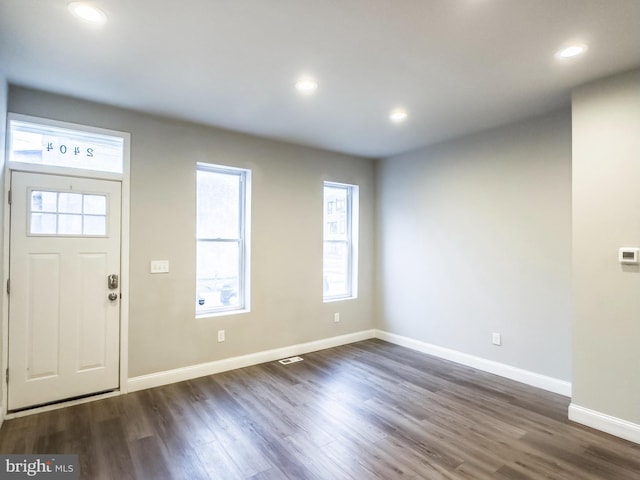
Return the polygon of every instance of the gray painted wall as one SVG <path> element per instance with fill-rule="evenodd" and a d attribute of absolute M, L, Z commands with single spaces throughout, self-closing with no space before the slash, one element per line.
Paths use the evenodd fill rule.
<path fill-rule="evenodd" d="M 377 326 L 386 331 L 563 380 L 571 380 L 571 127 L 569 111 L 560 111 L 552 115 L 470 136 L 382 161 L 378 168 L 378 255 L 380 285 Z M 502 333 L 503 346 L 491 345 L 491 332 Z"/>
<path fill-rule="evenodd" d="M 374 202 L 375 168 L 373 161 L 266 140 L 250 136 L 142 114 L 46 93 L 11 86 L 8 111 L 131 132 L 131 228 L 129 362 L 130 377 L 356 332 L 373 327 Z M 196 162 L 206 162 L 252 169 L 252 242 L 251 313 L 203 319 L 195 319 L 195 184 Z M 322 190 L 324 179 L 360 185 L 360 254 L 358 299 L 326 304 L 322 301 Z M 149 262 L 154 259 L 170 260 L 171 274 L 149 275 Z M 226 343 L 217 343 L 217 329 L 226 329 Z M 340 312 L 341 323 L 333 323 L 333 312 Z"/>
<path fill-rule="evenodd" d="M 376 326 L 386 331 L 572 382 L 574 404 L 640 424 L 640 295 L 640 268 L 619 266 L 616 251 L 621 246 L 640 246 L 640 224 L 633 215 L 640 202 L 637 188 L 640 171 L 640 70 L 591 83 L 574 91 L 572 115 L 565 111 L 455 140 L 378 162 L 310 149 L 16 87 L 9 89 L 9 111 L 127 131 L 132 133 L 131 208 L 130 377 L 363 330 Z M 200 161 L 249 168 L 253 170 L 252 313 L 195 320 L 193 305 L 195 284 L 195 164 Z M 360 184 L 361 208 L 359 299 L 323 305 L 321 266 L 322 180 Z M 171 274 L 152 276 L 147 272 L 150 259 L 170 259 Z M 3 135 L 7 85 L 0 76 L 0 131 Z M 502 347 L 491 346 L 491 331 L 503 334 Z M 216 343 L 216 331 L 225 328 L 227 342 Z M 333 312 L 341 312 L 341 324 L 333 324 Z M 374 275 L 380 280 L 374 292 Z"/>
<path fill-rule="evenodd" d="M 640 69 L 633 72 L 595 82 L 577 89 L 573 95 L 573 290 L 575 311 L 573 347 L 574 354 L 573 403 L 603 413 L 635 423 L 640 425 L 640 269 L 636 266 L 621 266 L 617 259 L 619 247 L 640 247 L 640 127 Z"/>

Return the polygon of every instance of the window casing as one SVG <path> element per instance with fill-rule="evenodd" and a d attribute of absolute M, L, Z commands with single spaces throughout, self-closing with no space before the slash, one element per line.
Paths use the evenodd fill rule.
<path fill-rule="evenodd" d="M 248 282 L 249 262 L 249 248 L 248 243 L 250 170 L 199 163 L 197 167 L 197 226 L 196 237 L 197 241 L 196 278 L 196 316 L 206 316 L 235 311 L 247 311 L 249 307 Z"/>
<path fill-rule="evenodd" d="M 323 298 L 325 302 L 357 297 L 358 231 L 359 193 L 358 186 L 324 181 L 323 221 Z"/>

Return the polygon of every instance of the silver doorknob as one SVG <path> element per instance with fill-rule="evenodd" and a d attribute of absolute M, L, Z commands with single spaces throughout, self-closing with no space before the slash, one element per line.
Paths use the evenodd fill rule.
<path fill-rule="evenodd" d="M 113 301 L 117 300 L 118 296 L 118 294 L 114 292 L 113 292 L 108 295 L 109 300 Z"/>

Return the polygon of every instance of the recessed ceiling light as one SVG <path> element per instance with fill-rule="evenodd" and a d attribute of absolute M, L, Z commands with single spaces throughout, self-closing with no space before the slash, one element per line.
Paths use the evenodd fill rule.
<path fill-rule="evenodd" d="M 396 123 L 400 123 L 406 120 L 408 116 L 407 112 L 404 109 L 398 108 L 396 109 L 395 109 L 390 113 L 389 118 L 392 122 Z"/>
<path fill-rule="evenodd" d="M 87 22 L 99 25 L 106 23 L 107 19 L 106 13 L 89 2 L 73 2 L 68 5 L 68 10 L 75 16 Z"/>
<path fill-rule="evenodd" d="M 310 94 L 315 92 L 318 88 L 318 83 L 314 80 L 309 78 L 305 78 L 297 81 L 295 85 L 296 90 L 297 90 L 301 93 L 306 94 Z"/>
<path fill-rule="evenodd" d="M 588 47 L 586 44 L 573 44 L 560 49 L 556 54 L 557 58 L 565 59 L 572 58 L 583 54 L 587 51 Z"/>

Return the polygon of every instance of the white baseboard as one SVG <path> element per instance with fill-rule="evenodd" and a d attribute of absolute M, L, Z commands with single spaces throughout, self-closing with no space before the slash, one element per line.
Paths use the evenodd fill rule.
<path fill-rule="evenodd" d="M 280 348 L 191 366 L 129 378 L 126 391 L 132 392 L 205 376 L 276 360 L 288 357 L 325 349 L 373 338 L 375 334 L 374 330 L 363 331 Z"/>
<path fill-rule="evenodd" d="M 579 406 L 571 402 L 569 409 L 569 420 L 582 424 L 587 426 L 610 434 L 627 440 L 632 442 L 640 444 L 640 425 L 630 422 L 605 414 Z"/>
<path fill-rule="evenodd" d="M 375 336 L 379 339 L 461 364 L 480 370 L 507 378 L 558 394 L 570 397 L 572 392 L 572 386 L 569 382 L 511 366 L 479 357 L 398 335 L 380 330 L 375 330 Z"/>

